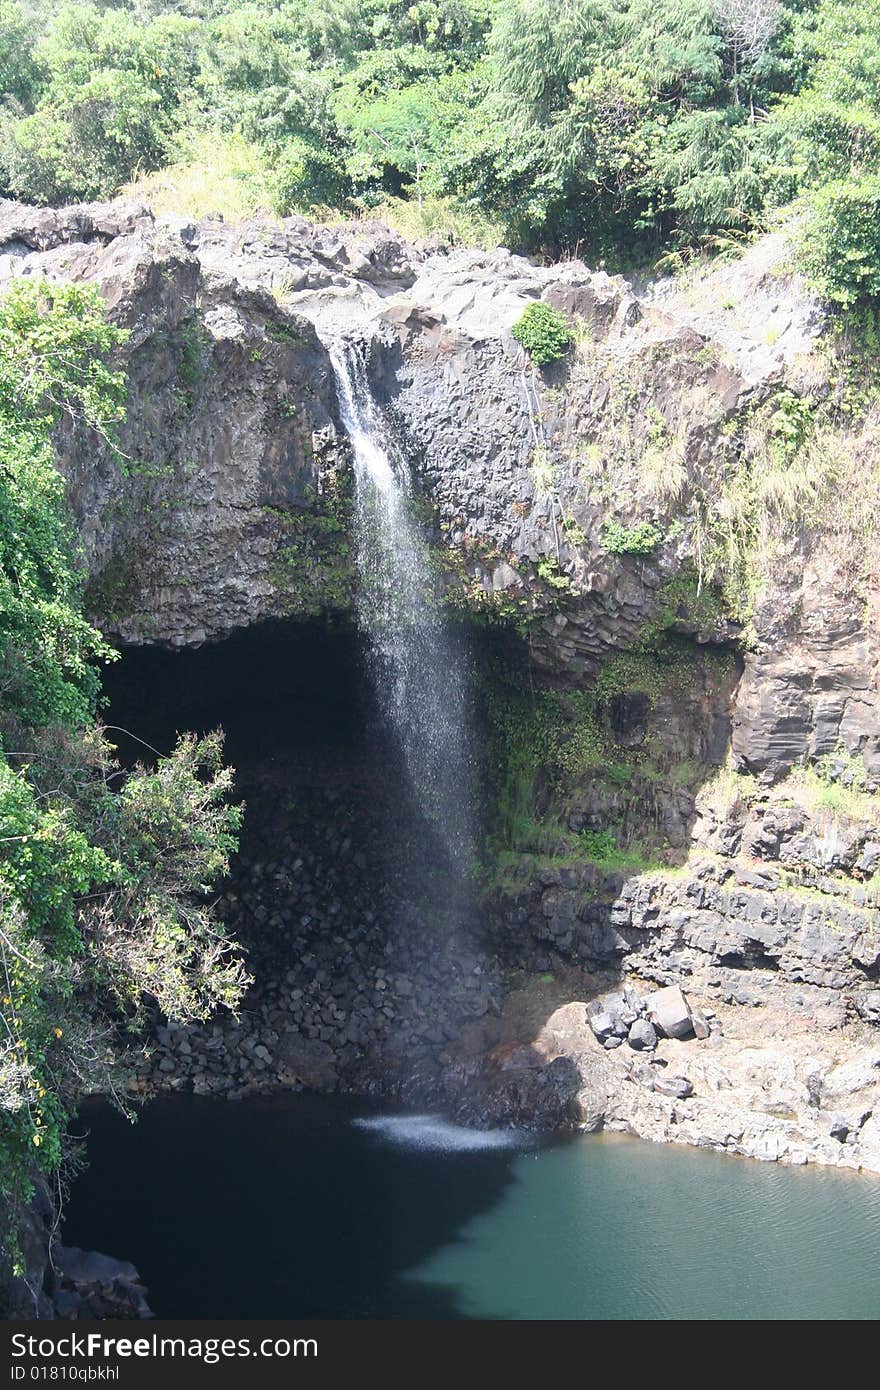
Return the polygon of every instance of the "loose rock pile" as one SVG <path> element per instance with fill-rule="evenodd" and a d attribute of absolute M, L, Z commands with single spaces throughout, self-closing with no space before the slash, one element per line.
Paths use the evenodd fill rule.
<path fill-rule="evenodd" d="M 594 1037 L 609 1051 L 626 1042 L 633 1051 L 653 1052 L 660 1037 L 683 1039 L 689 1037 L 705 1039 L 714 1031 L 720 1031 L 714 1012 L 693 1010 L 681 989 L 675 985 L 654 992 L 646 998 L 630 987 L 619 993 L 609 993 L 591 1002 L 588 1008 L 588 1017 Z"/>
<path fill-rule="evenodd" d="M 298 823 L 286 834 L 277 832 L 286 812 L 280 800 L 276 805 L 274 855 L 264 859 L 259 842 L 239 857 L 234 877 L 219 905 L 235 936 L 249 946 L 248 963 L 255 978 L 237 1021 L 228 1015 L 199 1026 L 158 1025 L 146 1051 L 134 1060 L 134 1090 L 183 1089 L 235 1098 L 276 1085 L 289 1089 L 393 1091 L 404 1073 L 442 1059 L 445 1045 L 468 1023 L 498 1009 L 502 992 L 500 966 L 485 954 L 461 903 L 450 906 L 432 889 L 430 860 L 426 851 L 418 887 L 425 896 L 420 904 L 400 864 L 389 864 L 387 846 L 369 842 L 369 829 L 377 817 L 352 814 L 352 796 L 346 802 L 334 788 L 313 789 L 298 799 Z"/>
<path fill-rule="evenodd" d="M 630 987 L 621 992 L 607 993 L 592 1001 L 587 1008 L 588 1021 L 595 1039 L 609 1052 L 626 1044 L 634 1052 L 648 1055 L 650 1061 L 661 1038 L 684 1040 L 689 1038 L 706 1039 L 713 1033 L 720 1036 L 721 1029 L 714 1012 L 693 1009 L 679 986 L 667 986 L 645 997 Z M 666 1076 L 657 1066 L 643 1063 L 633 1069 L 633 1077 L 648 1089 L 678 1099 L 685 1099 L 693 1093 L 693 1083 L 685 1076 Z"/>

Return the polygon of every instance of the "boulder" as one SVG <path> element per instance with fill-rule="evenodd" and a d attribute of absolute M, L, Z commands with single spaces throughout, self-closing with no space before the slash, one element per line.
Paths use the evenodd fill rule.
<path fill-rule="evenodd" d="M 624 996 L 627 1008 L 631 1010 L 636 1016 L 641 1016 L 645 1010 L 645 1000 L 637 991 L 627 986 L 624 992 Z"/>
<path fill-rule="evenodd" d="M 653 1088 L 655 1092 L 678 1099 L 685 1099 L 693 1094 L 693 1085 L 688 1079 L 680 1076 L 668 1077 L 658 1076 L 654 1078 Z"/>
<path fill-rule="evenodd" d="M 678 986 L 669 986 L 658 991 L 651 995 L 647 1003 L 647 1016 L 662 1034 L 671 1038 L 682 1038 L 690 1035 L 693 1031 L 693 1022 L 690 1008 L 684 994 Z"/>
<path fill-rule="evenodd" d="M 616 1020 L 614 1014 L 604 1010 L 589 1017 L 590 1026 L 597 1040 L 604 1043 L 606 1039 L 616 1034 Z"/>
<path fill-rule="evenodd" d="M 615 992 L 607 994 L 591 1002 L 587 1009 L 588 1020 L 598 1041 L 602 1041 L 612 1033 L 622 1040 L 626 1038 L 629 1026 L 634 1020 L 635 1014 L 628 1006 L 622 993 Z"/>
<path fill-rule="evenodd" d="M 698 1010 L 693 1010 L 691 1015 L 694 1034 L 699 1039 L 705 1039 L 709 1037 L 711 1030 L 709 1022 L 703 1013 Z"/>
<path fill-rule="evenodd" d="M 657 1045 L 657 1033 L 651 1022 L 644 1018 L 637 1018 L 630 1028 L 628 1038 L 629 1046 L 635 1051 L 652 1051 Z"/>

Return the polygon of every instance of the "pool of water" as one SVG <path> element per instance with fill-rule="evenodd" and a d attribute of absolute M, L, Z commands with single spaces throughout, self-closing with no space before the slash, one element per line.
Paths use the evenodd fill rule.
<path fill-rule="evenodd" d="M 80 1127 L 90 1131 L 90 1166 L 74 1185 L 63 1239 L 133 1260 L 149 1288 L 151 1307 L 159 1317 L 273 1318 L 730 1319 L 873 1319 L 880 1316 L 880 1179 L 824 1170 L 784 1167 L 609 1136 L 587 1136 L 547 1144 L 508 1130 L 479 1134 L 430 1116 L 380 1114 L 339 1100 L 297 1095 L 235 1103 L 180 1096 L 152 1103 L 133 1125 L 101 1106 L 86 1111 Z"/>

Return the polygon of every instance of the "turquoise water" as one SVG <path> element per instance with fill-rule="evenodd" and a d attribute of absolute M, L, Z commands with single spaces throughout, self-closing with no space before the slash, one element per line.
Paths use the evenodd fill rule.
<path fill-rule="evenodd" d="M 72 1193 L 64 1239 L 132 1259 L 149 1286 L 151 1306 L 160 1317 L 241 1317 L 577 1319 L 875 1319 L 880 1313 L 880 1179 L 846 1173 L 761 1164 L 700 1151 L 596 1135 L 546 1145 L 510 1132 L 474 1133 L 429 1117 L 383 1116 L 346 1103 L 304 1096 L 279 1099 L 230 1104 L 181 1096 L 151 1105 L 135 1127 L 99 1108 L 89 1115 L 92 1162 Z"/>
<path fill-rule="evenodd" d="M 468 1223 L 455 1239 L 412 1271 L 411 1278 L 453 1290 L 461 1317 L 600 1319 L 872 1319 L 880 1315 L 880 1182 L 851 1175 L 765 1165 L 679 1147 L 666 1147 L 629 1139 L 586 1137 L 563 1147 L 515 1157 L 511 1183 L 499 1204 Z"/>

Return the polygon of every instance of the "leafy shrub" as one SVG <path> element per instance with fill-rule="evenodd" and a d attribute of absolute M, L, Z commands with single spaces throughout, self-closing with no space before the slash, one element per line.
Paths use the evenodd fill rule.
<path fill-rule="evenodd" d="M 575 335 L 564 315 L 543 302 L 536 302 L 528 306 L 512 329 L 512 335 L 529 353 L 535 363 L 541 367 L 561 358 Z"/>
<path fill-rule="evenodd" d="M 663 534 L 659 527 L 650 521 L 639 522 L 631 527 L 625 527 L 609 517 L 604 523 L 602 537 L 605 548 L 608 552 L 615 554 L 634 554 L 643 555 L 651 553 L 663 539 Z"/>
<path fill-rule="evenodd" d="M 802 271 L 824 298 L 847 307 L 880 296 L 880 176 L 871 175 L 855 180 L 841 180 L 825 185 L 813 194 L 810 201 L 811 214 L 801 238 L 799 258 Z"/>
<path fill-rule="evenodd" d="M 585 854 L 590 859 L 600 862 L 606 862 L 611 860 L 617 852 L 618 848 L 615 838 L 611 831 L 607 829 L 598 830 L 592 829 L 584 829 L 579 832 L 579 837 L 583 844 Z"/>
<path fill-rule="evenodd" d="M 0 677 L 5 707 L 33 726 L 58 721 L 71 726 L 82 723 L 91 714 L 98 682 L 91 658 L 112 656 L 100 635 L 82 616 L 83 569 L 79 563 L 63 480 L 54 465 L 51 432 L 65 411 L 107 439 L 120 415 L 124 396 L 123 378 L 106 363 L 107 356 L 125 335 L 105 323 L 101 298 L 92 287 L 51 284 L 43 279 L 16 280 L 0 306 L 0 640 Z"/>
<path fill-rule="evenodd" d="M 560 590 L 571 591 L 572 586 L 569 577 L 560 570 L 558 561 L 554 558 L 545 558 L 537 563 L 537 573 L 540 579 L 555 589 Z"/>
<path fill-rule="evenodd" d="M 118 1026 L 133 1030 L 155 1006 L 177 1019 L 203 1018 L 219 1003 L 235 1008 L 245 982 L 243 968 L 206 895 L 226 870 L 242 817 L 230 802 L 231 770 L 222 766 L 222 736 L 183 737 L 169 757 L 124 775 L 94 720 L 99 682 L 94 659 L 114 654 L 83 615 L 83 566 L 51 435 L 63 416 L 119 457 L 113 436 L 125 402 L 125 380 L 111 356 L 126 334 L 105 322 L 102 301 L 94 287 L 18 279 L 0 301 L 0 919 L 0 1233 L 6 1256 L 16 1256 L 16 1218 L 31 1194 L 35 1169 L 56 1175 L 67 1154 L 66 1123 L 83 1091 L 113 1092 Z"/>

